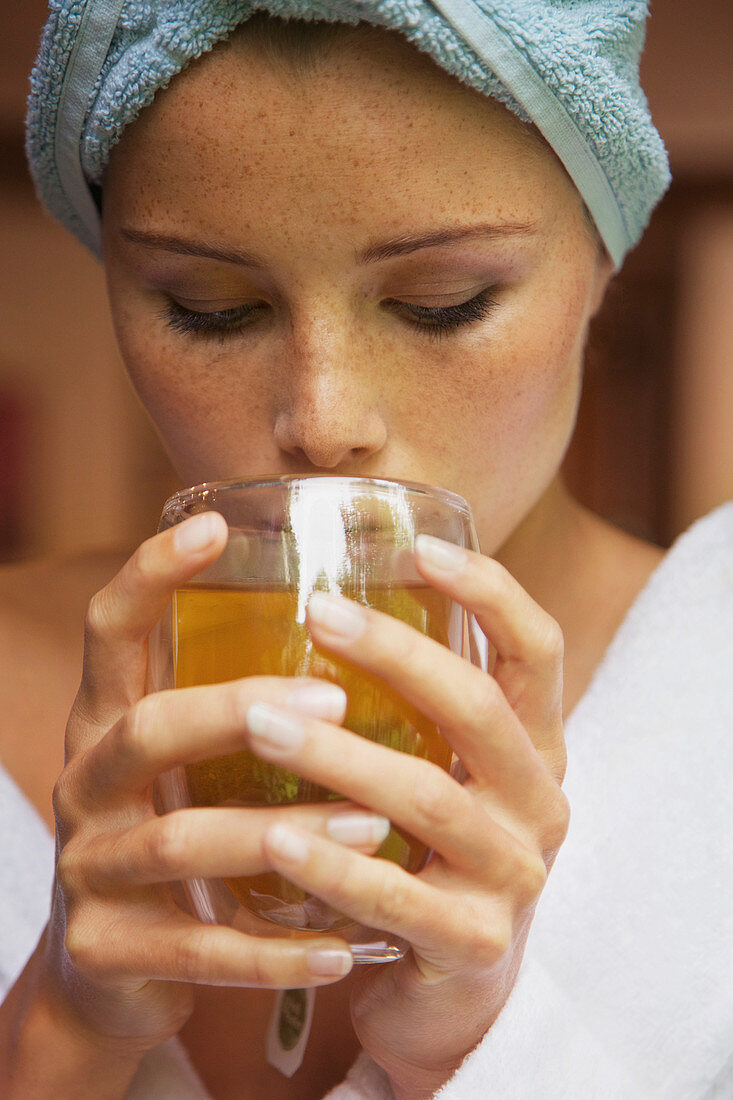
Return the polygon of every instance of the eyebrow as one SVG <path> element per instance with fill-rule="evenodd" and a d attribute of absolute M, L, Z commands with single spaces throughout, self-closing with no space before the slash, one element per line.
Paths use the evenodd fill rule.
<path fill-rule="evenodd" d="M 253 253 L 237 249 L 225 249 L 202 242 L 193 241 L 174 236 L 141 230 L 129 227 L 122 227 L 119 234 L 123 239 L 152 248 L 177 254 L 211 259 L 254 268 L 262 268 L 266 266 L 265 261 Z"/>
<path fill-rule="evenodd" d="M 530 235 L 536 231 L 536 225 L 532 223 L 483 224 L 464 226 L 454 226 L 420 234 L 407 234 L 376 244 L 370 245 L 355 255 L 356 262 L 363 265 L 437 246 L 482 238 L 499 240 L 513 235 Z M 254 253 L 238 249 L 224 249 L 210 244 L 123 226 L 120 230 L 121 237 L 133 243 L 177 254 L 206 258 L 253 268 L 263 268 L 267 266 L 266 261 Z"/>
<path fill-rule="evenodd" d="M 370 245 L 356 256 L 357 263 L 366 264 L 380 261 L 394 256 L 407 254 L 426 248 L 482 238 L 499 240 L 509 236 L 532 234 L 537 229 L 533 223 L 484 224 L 463 227 L 449 227 L 421 234 L 404 235 L 378 244 Z"/>

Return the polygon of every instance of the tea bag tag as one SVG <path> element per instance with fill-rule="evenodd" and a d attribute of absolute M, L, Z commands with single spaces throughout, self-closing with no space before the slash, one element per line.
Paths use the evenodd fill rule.
<path fill-rule="evenodd" d="M 266 1054 L 268 1063 L 277 1069 L 286 1077 L 292 1077 L 302 1063 L 305 1053 L 313 1016 L 315 997 L 315 988 L 311 987 L 306 989 L 279 990 L 269 1025 L 266 1042 Z"/>

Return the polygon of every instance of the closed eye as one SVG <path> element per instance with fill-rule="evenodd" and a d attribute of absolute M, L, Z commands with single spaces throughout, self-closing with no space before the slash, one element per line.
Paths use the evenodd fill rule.
<path fill-rule="evenodd" d="M 450 334 L 463 327 L 486 319 L 498 304 L 494 296 L 495 288 L 489 287 L 465 302 L 448 306 L 432 307 L 402 302 L 395 299 L 385 299 L 381 304 L 401 318 L 414 329 L 432 339 L 437 339 Z M 173 299 L 169 299 L 161 313 L 162 318 L 169 327 L 181 334 L 201 338 L 217 339 L 221 342 L 242 332 L 269 308 L 266 302 L 250 303 L 222 310 L 205 312 L 190 310 Z"/>
<path fill-rule="evenodd" d="M 162 318 L 169 327 L 180 334 L 208 338 L 217 338 L 221 341 L 240 332 L 257 315 L 266 307 L 266 303 L 250 303 L 222 310 L 207 312 L 189 310 L 173 299 L 169 299 L 161 313 Z"/>
<path fill-rule="evenodd" d="M 486 319 L 498 303 L 494 296 L 495 288 L 489 287 L 465 302 L 445 307 L 430 307 L 405 303 L 388 299 L 384 304 L 403 317 L 412 327 L 434 339 L 439 338 L 467 325 Z"/>

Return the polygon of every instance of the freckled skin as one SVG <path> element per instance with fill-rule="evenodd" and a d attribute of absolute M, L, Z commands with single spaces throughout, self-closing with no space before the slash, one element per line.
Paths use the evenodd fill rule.
<path fill-rule="evenodd" d="M 175 463 L 182 485 L 239 475 L 323 472 L 383 476 L 438 484 L 466 496 L 473 508 L 483 552 L 498 557 L 537 602 L 559 621 L 565 636 L 565 714 L 573 708 L 634 596 L 659 558 L 657 552 L 615 531 L 572 501 L 557 474 L 575 422 L 587 326 L 610 276 L 610 263 L 588 229 L 580 198 L 553 152 L 509 111 L 457 82 L 396 35 L 366 29 L 344 40 L 309 74 L 297 77 L 264 61 L 241 34 L 201 58 L 156 96 L 115 147 L 104 181 L 104 250 L 112 313 L 128 373 Z M 253 1094 L 285 1098 L 320 1095 L 343 1076 L 357 1049 L 348 1007 L 354 976 L 321 991 L 304 1074 L 287 1081 L 265 1066 L 262 1042 L 271 1002 L 258 990 L 200 988 L 183 1039 L 218 1096 L 249 1082 Z M 360 265 L 356 253 L 392 238 L 482 223 L 531 227 L 532 231 L 447 245 Z M 204 339 L 174 331 L 161 315 L 171 297 L 190 310 L 209 312 L 261 302 L 253 322 L 228 339 Z M 408 306 L 439 307 L 465 302 L 490 287 L 495 306 L 486 316 L 437 340 L 411 326 Z M 167 252 L 123 239 L 124 227 L 257 254 L 265 263 L 258 269 Z"/>
<path fill-rule="evenodd" d="M 127 369 L 185 484 L 245 474 L 324 471 L 404 478 L 438 484 L 463 494 L 473 504 L 485 552 L 496 552 L 551 487 L 574 425 L 587 323 L 601 296 L 610 268 L 586 228 L 579 196 L 553 153 L 507 109 L 455 81 L 396 35 L 369 31 L 334 50 L 313 72 L 299 78 L 269 66 L 241 36 L 202 57 L 156 98 L 116 145 L 104 182 L 104 250 L 114 320 Z M 536 224 L 535 234 L 435 248 L 365 266 L 354 263 L 354 252 L 397 235 L 478 222 Z M 178 300 L 209 311 L 258 300 L 269 304 L 260 321 L 224 343 L 175 333 L 161 320 L 162 282 L 185 292 Z M 384 302 L 394 297 L 429 306 L 463 301 L 494 283 L 497 306 L 488 317 L 438 340 L 416 331 Z M 265 271 L 169 254 L 119 239 L 122 224 L 244 249 L 267 259 Z"/>

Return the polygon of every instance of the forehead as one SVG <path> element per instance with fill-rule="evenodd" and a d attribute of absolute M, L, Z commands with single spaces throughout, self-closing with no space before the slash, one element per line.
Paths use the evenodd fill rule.
<path fill-rule="evenodd" d="M 540 137 L 500 104 L 461 84 L 397 34 L 371 28 L 336 45 L 311 71 L 300 75 L 264 59 L 243 34 L 221 45 L 191 65 L 170 84 L 126 131 L 113 151 L 104 185 L 106 218 L 108 201 L 124 216 L 173 219 L 219 233 L 232 217 L 255 228 L 280 224 L 292 216 L 315 226 L 379 224 L 397 228 L 417 215 L 473 217 L 488 214 L 500 220 L 557 218 L 559 207 L 578 208 L 580 199 L 554 154 Z"/>

